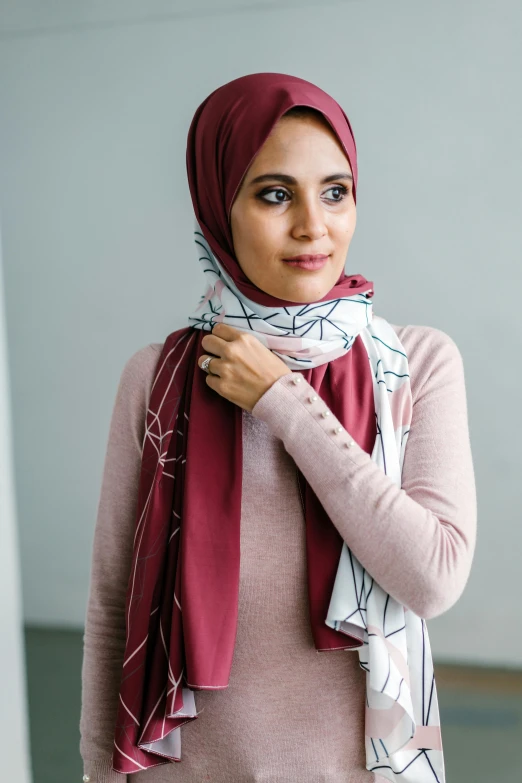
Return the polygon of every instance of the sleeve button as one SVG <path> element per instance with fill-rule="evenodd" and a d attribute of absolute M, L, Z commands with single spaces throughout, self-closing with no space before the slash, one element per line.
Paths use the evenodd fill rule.
<path fill-rule="evenodd" d="M 91 777 L 87 774 L 84 774 L 82 779 L 83 783 L 88 783 L 91 781 Z"/>
<path fill-rule="evenodd" d="M 342 426 L 338 426 L 333 430 L 333 434 L 342 432 L 343 428 Z"/>
<path fill-rule="evenodd" d="M 298 384 L 302 379 L 301 375 L 297 374 L 295 374 L 292 380 L 292 381 L 294 384 Z"/>
<path fill-rule="evenodd" d="M 323 411 L 322 412 L 321 414 L 323 418 L 325 418 L 330 415 L 330 411 L 327 409 Z"/>
<path fill-rule="evenodd" d="M 355 441 L 353 439 L 348 442 L 345 442 L 344 446 L 349 448 L 355 444 Z"/>
<path fill-rule="evenodd" d="M 311 403 L 318 399 L 318 396 L 316 395 L 312 395 L 308 397 L 308 401 Z"/>

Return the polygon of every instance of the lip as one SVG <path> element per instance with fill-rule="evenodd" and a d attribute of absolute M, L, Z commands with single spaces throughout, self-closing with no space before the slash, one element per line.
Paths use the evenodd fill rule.
<path fill-rule="evenodd" d="M 284 262 L 291 266 L 299 267 L 300 268 L 313 270 L 323 268 L 329 257 L 328 255 L 318 254 L 314 255 L 306 254 L 283 259 Z"/>

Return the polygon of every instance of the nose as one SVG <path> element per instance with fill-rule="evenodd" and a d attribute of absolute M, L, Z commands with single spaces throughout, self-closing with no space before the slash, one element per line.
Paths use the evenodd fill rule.
<path fill-rule="evenodd" d="M 316 240 L 327 234 L 327 227 L 325 221 L 325 211 L 323 207 L 317 200 L 316 195 L 311 195 L 310 197 L 301 199 L 299 204 L 297 204 L 293 212 L 294 216 L 294 221 L 292 231 L 294 238 L 300 239 L 307 238 L 311 240 Z"/>

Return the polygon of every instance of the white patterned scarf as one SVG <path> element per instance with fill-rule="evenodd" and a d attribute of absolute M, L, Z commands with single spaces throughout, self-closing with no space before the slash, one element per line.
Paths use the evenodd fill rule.
<path fill-rule="evenodd" d="M 365 569 L 344 542 L 325 624 L 335 630 L 360 639 L 359 665 L 366 673 L 365 744 L 367 769 L 386 780 L 404 783 L 445 783 L 445 774 L 436 683 L 426 622 L 386 593 Z M 206 292 L 188 320 L 195 328 L 210 329 L 214 323 L 221 322 L 252 333 L 292 369 L 315 367 L 346 354 L 359 334 L 366 348 L 373 378 L 377 436 L 371 457 L 399 488 L 412 414 L 412 401 L 407 354 L 393 327 L 383 318 L 373 315 L 371 299 L 363 299 L 367 307 L 361 307 L 361 294 L 328 301 L 276 308 L 260 305 L 241 293 L 211 250 L 196 219 L 194 233 L 199 258 L 207 283 Z"/>

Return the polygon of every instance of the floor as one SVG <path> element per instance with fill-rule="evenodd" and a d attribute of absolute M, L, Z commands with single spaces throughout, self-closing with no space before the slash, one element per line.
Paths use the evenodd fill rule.
<path fill-rule="evenodd" d="M 522 739 L 522 673 L 435 664 L 447 777 L 447 783 L 519 783 L 522 779 L 522 758 L 520 754 Z M 25 632 L 33 776 L 33 783 L 80 783 L 83 773 L 79 749 L 80 676 L 82 656 L 82 632 L 74 631 L 27 628 Z"/>

